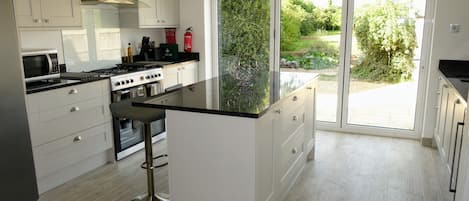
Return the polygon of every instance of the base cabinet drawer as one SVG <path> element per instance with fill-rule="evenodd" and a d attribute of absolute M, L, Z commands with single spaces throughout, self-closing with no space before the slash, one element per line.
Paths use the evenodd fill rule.
<path fill-rule="evenodd" d="M 61 107 L 46 111 L 30 114 L 29 118 L 31 134 L 31 138 L 33 147 L 58 139 L 80 131 L 103 123 L 110 120 L 109 111 L 109 107 L 104 103 L 102 98 L 97 98 L 91 100 Z"/>
<path fill-rule="evenodd" d="M 28 111 L 32 113 L 53 109 L 57 107 L 63 106 L 84 101 L 95 98 L 101 97 L 110 92 L 105 92 L 105 86 L 110 81 L 104 80 L 100 81 L 77 85 L 48 91 L 27 95 Z"/>
<path fill-rule="evenodd" d="M 304 122 L 304 104 L 303 104 L 298 107 L 297 106 L 295 111 L 289 113 L 285 112 L 281 113 L 281 132 L 279 132 L 279 134 L 278 138 L 281 143 L 285 143 L 285 141 L 289 139 L 295 132 Z M 284 111 L 288 111 L 287 109 L 284 109 Z"/>
<path fill-rule="evenodd" d="M 295 162 L 300 156 L 303 153 L 304 149 L 304 127 L 303 125 L 299 127 L 298 128 L 291 138 L 287 140 L 284 144 L 281 145 L 280 159 L 280 163 L 279 167 L 280 175 L 283 178 L 287 176 L 288 172 L 292 169 Z"/>
<path fill-rule="evenodd" d="M 111 122 L 98 126 L 74 135 L 33 148 L 33 152 L 36 171 L 36 177 L 39 179 L 55 172 L 61 169 L 68 167 L 85 159 L 108 149 L 112 148 L 112 135 Z"/>

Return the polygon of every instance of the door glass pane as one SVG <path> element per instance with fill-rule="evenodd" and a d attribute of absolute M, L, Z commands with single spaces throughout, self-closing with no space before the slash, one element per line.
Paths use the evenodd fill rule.
<path fill-rule="evenodd" d="M 238 0 L 218 0 L 218 65 L 220 77 L 220 107 L 224 108 L 239 107 L 253 107 L 260 104 L 256 103 L 269 101 L 270 88 L 269 75 L 271 56 L 270 46 L 271 48 L 271 0 L 258 0 L 254 1 Z M 250 97 L 239 99 L 240 96 Z M 254 86 L 254 83 L 261 83 Z"/>
<path fill-rule="evenodd" d="M 347 123 L 351 124 L 412 130 L 414 129 L 419 73 L 420 49 L 422 42 L 425 2 L 424 0 L 390 0 L 384 1 L 356 0 L 354 6 L 353 27 L 350 66 L 350 80 L 348 100 L 348 110 Z"/>
<path fill-rule="evenodd" d="M 280 58 L 281 56 L 280 67 L 281 71 L 312 72 L 320 74 L 317 101 L 317 119 L 321 121 L 336 122 L 337 107 L 338 99 L 338 79 L 340 51 L 342 7 L 342 0 L 331 0 L 327 1 L 321 0 L 281 0 L 281 42 L 280 47 L 281 51 Z"/>

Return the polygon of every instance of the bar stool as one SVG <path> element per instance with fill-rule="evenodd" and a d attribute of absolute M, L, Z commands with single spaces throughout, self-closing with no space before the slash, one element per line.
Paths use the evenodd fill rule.
<path fill-rule="evenodd" d="M 138 99 L 131 99 L 113 103 L 109 106 L 114 117 L 121 118 L 125 118 L 142 122 L 144 125 L 144 132 L 145 154 L 145 162 L 140 166 L 144 169 L 146 169 L 147 177 L 147 185 L 148 191 L 146 195 L 139 196 L 131 201 L 169 201 L 169 195 L 158 194 L 156 193 L 154 179 L 154 169 L 167 165 L 167 163 L 160 165 L 154 166 L 152 160 L 168 156 L 166 154 L 157 156 L 153 158 L 152 142 L 151 123 L 155 121 L 165 119 L 165 111 L 160 109 L 143 108 L 137 107 L 132 106 L 132 102 Z"/>

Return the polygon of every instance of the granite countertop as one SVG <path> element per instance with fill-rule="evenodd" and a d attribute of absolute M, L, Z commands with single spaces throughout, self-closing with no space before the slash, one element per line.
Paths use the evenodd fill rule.
<path fill-rule="evenodd" d="M 26 83 L 26 94 L 30 94 L 42 92 L 71 86 L 88 83 L 90 82 L 99 81 L 104 79 L 108 79 L 110 77 L 92 77 L 90 72 L 66 72 L 61 74 L 61 78 L 50 79 L 32 83 Z M 149 63 L 156 62 L 162 62 L 166 65 L 185 62 L 190 61 L 199 61 L 199 53 L 180 53 L 184 54 L 177 59 L 169 61 L 162 61 L 164 60 L 156 61 L 145 61 Z M 89 74 L 89 76 L 86 75 Z"/>
<path fill-rule="evenodd" d="M 39 81 L 37 82 L 30 83 L 26 83 L 26 94 L 30 94 L 42 92 L 55 89 L 58 89 L 71 86 L 89 83 L 106 79 L 109 79 L 106 77 L 98 77 L 91 79 L 78 79 L 80 78 L 73 79 L 69 77 L 65 78 L 61 77 L 61 78 L 52 79 Z"/>
<path fill-rule="evenodd" d="M 162 94 L 139 101 L 132 102 L 134 106 L 185 111 L 234 116 L 253 118 L 259 118 L 274 104 L 283 98 L 304 87 L 318 77 L 318 74 L 310 73 L 304 73 L 286 72 L 276 73 L 270 72 L 255 76 L 251 79 L 247 78 L 237 79 L 230 75 L 225 75 L 196 83 Z M 279 82 L 273 82 L 273 80 L 279 80 Z"/>
<path fill-rule="evenodd" d="M 455 88 L 461 97 L 463 97 L 466 102 L 467 102 L 468 95 L 469 91 L 469 61 L 455 60 L 440 60 L 439 67 L 440 72 L 444 75 L 445 79 Z"/>

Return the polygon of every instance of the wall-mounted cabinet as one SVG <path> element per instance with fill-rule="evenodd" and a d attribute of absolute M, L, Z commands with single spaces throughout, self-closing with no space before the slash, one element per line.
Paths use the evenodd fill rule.
<path fill-rule="evenodd" d="M 179 0 L 139 0 L 137 7 L 120 8 L 120 19 L 121 27 L 132 28 L 175 28 L 179 26 Z"/>
<path fill-rule="evenodd" d="M 81 10 L 80 8 L 81 0 L 15 0 L 15 13 L 17 20 L 18 27 L 80 27 L 82 22 L 81 19 Z"/>

